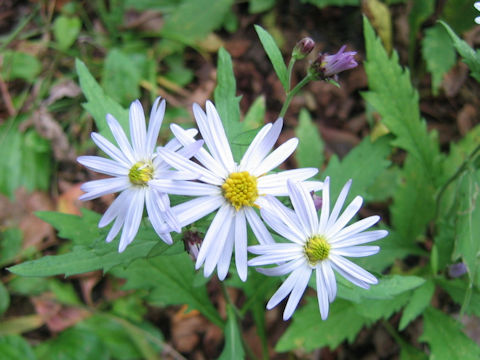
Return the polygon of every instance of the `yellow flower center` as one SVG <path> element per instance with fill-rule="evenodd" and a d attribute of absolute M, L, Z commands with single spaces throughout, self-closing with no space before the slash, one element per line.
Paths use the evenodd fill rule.
<path fill-rule="evenodd" d="M 310 265 L 314 266 L 320 261 L 324 260 L 328 258 L 329 252 L 331 247 L 324 236 L 316 235 L 308 239 L 304 247 L 304 251 Z"/>
<path fill-rule="evenodd" d="M 246 171 L 231 173 L 222 186 L 223 196 L 234 206 L 237 211 L 243 206 L 253 206 L 255 201 L 259 197 L 257 186 L 257 178 L 251 175 Z"/>
<path fill-rule="evenodd" d="M 154 171 L 153 164 L 149 161 L 140 161 L 135 163 L 130 170 L 128 175 L 129 179 L 132 184 L 145 186 L 149 180 L 153 179 Z"/>

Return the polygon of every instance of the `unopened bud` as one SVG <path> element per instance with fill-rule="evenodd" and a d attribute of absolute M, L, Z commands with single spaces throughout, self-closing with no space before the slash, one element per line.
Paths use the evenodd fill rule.
<path fill-rule="evenodd" d="M 321 209 L 322 205 L 322 197 L 317 196 L 312 190 L 311 194 L 314 204 L 315 208 L 317 211 Z"/>
<path fill-rule="evenodd" d="M 324 80 L 328 80 L 332 79 L 336 80 L 338 74 L 343 71 L 351 69 L 357 66 L 358 64 L 355 60 L 354 56 L 357 52 L 344 52 L 346 46 L 344 45 L 337 53 L 333 55 L 323 54 L 319 54 L 316 60 L 310 65 L 309 72 L 313 76 L 318 79 Z"/>
<path fill-rule="evenodd" d="M 298 60 L 305 58 L 313 49 L 315 47 L 315 43 L 314 40 L 309 37 L 305 37 L 298 42 L 294 48 L 292 52 L 292 57 Z"/>
<path fill-rule="evenodd" d="M 184 233 L 184 237 L 183 238 L 185 249 L 189 254 L 192 259 L 192 260 L 196 261 L 202 241 L 202 239 L 198 233 L 199 232 L 195 231 L 189 230 Z"/>
<path fill-rule="evenodd" d="M 467 272 L 467 269 L 464 263 L 460 262 L 460 263 L 450 265 L 448 268 L 448 273 L 451 278 L 457 278 L 463 275 Z"/>

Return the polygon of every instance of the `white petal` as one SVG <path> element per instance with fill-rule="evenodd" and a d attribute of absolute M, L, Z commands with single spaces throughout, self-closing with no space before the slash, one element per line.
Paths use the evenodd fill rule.
<path fill-rule="evenodd" d="M 131 189 L 124 190 L 126 191 L 121 192 L 119 196 L 115 199 L 105 212 L 98 224 L 99 228 L 102 228 L 109 224 L 122 212 L 127 213 L 128 206 L 131 200 L 132 193 Z"/>
<path fill-rule="evenodd" d="M 314 205 L 313 199 L 309 192 L 304 189 L 300 183 L 294 183 L 290 181 L 287 181 L 287 185 L 289 192 L 291 201 L 297 215 L 303 227 L 305 234 L 312 236 L 315 234 L 318 227 L 318 217 L 317 212 Z"/>
<path fill-rule="evenodd" d="M 286 297 L 287 297 L 292 290 L 298 280 L 298 278 L 302 273 L 302 268 L 296 268 L 287 278 L 279 288 L 273 295 L 267 304 L 266 308 L 269 310 L 277 305 Z"/>
<path fill-rule="evenodd" d="M 115 176 L 125 176 L 129 174 L 130 168 L 119 162 L 111 160 L 96 156 L 81 156 L 77 158 L 78 162 L 88 168 L 94 171 L 108 175 Z"/>
<path fill-rule="evenodd" d="M 329 258 L 333 264 L 342 269 L 354 277 L 366 283 L 373 284 L 378 283 L 378 280 L 371 274 L 367 271 L 362 268 L 349 260 L 331 253 L 329 256 Z"/>
<path fill-rule="evenodd" d="M 322 261 L 317 264 L 316 268 L 317 274 L 320 270 L 322 272 L 324 280 L 328 295 L 328 298 L 329 302 L 333 302 L 335 298 L 337 290 L 337 286 L 335 276 L 329 261 L 328 260 L 326 261 Z"/>
<path fill-rule="evenodd" d="M 223 185 L 224 180 L 205 168 L 197 164 L 174 152 L 172 152 L 164 148 L 158 148 L 158 155 L 166 162 L 171 165 L 175 169 L 196 174 L 200 174 L 200 180 L 209 183 L 216 185 Z"/>
<path fill-rule="evenodd" d="M 474 3 L 474 7 L 479 11 L 480 11 L 480 2 L 478 1 Z"/>
<path fill-rule="evenodd" d="M 127 138 L 123 129 L 116 119 L 110 114 L 107 114 L 106 117 L 107 123 L 120 149 L 130 163 L 134 164 L 137 160 L 135 156 L 132 148 Z"/>
<path fill-rule="evenodd" d="M 234 231 L 235 233 L 235 259 L 237 271 L 239 276 L 242 281 L 245 281 L 247 277 L 247 235 L 246 220 L 244 211 L 241 208 L 235 215 Z"/>
<path fill-rule="evenodd" d="M 334 236 L 337 233 L 353 218 L 361 207 L 363 202 L 363 197 L 357 196 L 347 207 L 343 213 L 338 219 L 331 227 L 327 227 L 325 235 L 328 237 Z"/>
<path fill-rule="evenodd" d="M 135 237 L 138 231 L 142 217 L 145 199 L 144 189 L 140 189 L 137 191 L 135 191 L 127 212 L 124 225 L 120 239 L 119 248 L 119 252 L 123 252 L 127 246 L 127 245 L 131 243 Z"/>
<path fill-rule="evenodd" d="M 228 273 L 230 265 L 233 250 L 233 246 L 235 241 L 234 226 L 230 226 L 229 233 L 226 238 L 225 244 L 220 256 L 217 267 L 217 272 L 219 280 L 223 281 Z"/>
<path fill-rule="evenodd" d="M 304 258 L 297 258 L 299 259 L 292 260 L 286 263 L 284 263 L 276 267 L 268 268 L 256 268 L 257 272 L 261 273 L 268 276 L 280 276 L 284 275 L 293 271 L 297 268 L 305 265 L 306 261 Z"/>
<path fill-rule="evenodd" d="M 278 139 L 280 133 L 283 126 L 283 119 L 279 117 L 273 124 L 269 124 L 265 125 L 262 129 L 257 135 L 254 140 L 249 147 L 243 157 L 240 168 L 247 170 L 245 171 L 253 172 L 259 165 L 264 159 L 271 150 Z"/>
<path fill-rule="evenodd" d="M 234 208 L 229 205 L 225 205 L 220 208 L 212 222 L 206 234 L 197 258 L 196 266 L 197 270 L 204 261 L 204 274 L 206 278 L 213 272 L 218 262 L 225 244 L 229 231 L 234 219 Z"/>
<path fill-rule="evenodd" d="M 361 220 L 354 223 L 342 229 L 341 231 L 334 235 L 335 240 L 338 241 L 346 239 L 353 236 L 360 232 L 369 228 L 375 224 L 380 220 L 380 217 L 375 215 Z"/>
<path fill-rule="evenodd" d="M 327 176 L 323 184 L 322 193 L 322 205 L 319 224 L 318 229 L 318 233 L 320 234 L 324 234 L 327 226 L 328 222 L 330 207 L 330 197 L 329 186 L 330 178 Z"/>
<path fill-rule="evenodd" d="M 148 184 L 155 188 L 159 191 L 170 194 L 177 195 L 202 196 L 209 195 L 216 195 L 221 196 L 221 191 L 220 187 L 213 185 L 192 181 L 174 180 L 160 179 L 150 180 Z"/>
<path fill-rule="evenodd" d="M 252 174 L 258 177 L 267 173 L 271 170 L 275 168 L 285 161 L 295 150 L 298 144 L 298 138 L 292 138 L 287 141 L 280 146 L 276 149 L 262 161 L 258 167 L 256 167 Z"/>
<path fill-rule="evenodd" d="M 293 288 L 286 305 L 283 315 L 283 319 L 287 320 L 291 317 L 297 306 L 308 284 L 311 274 L 312 270 L 307 266 L 299 268 L 300 273 L 297 278 L 297 280 Z"/>
<path fill-rule="evenodd" d="M 170 206 L 169 198 L 167 194 L 151 189 L 155 197 L 160 209 L 162 209 L 162 216 L 165 220 L 168 226 L 174 231 L 181 234 L 181 226 L 176 216 Z"/>
<path fill-rule="evenodd" d="M 287 180 L 289 179 L 295 182 L 303 181 L 315 175 L 318 171 L 318 169 L 310 168 L 302 168 L 298 169 L 283 171 L 278 173 L 265 175 L 258 178 L 258 183 L 257 185 L 259 193 L 264 194 L 275 196 L 287 196 L 288 192 L 286 184 Z"/>
<path fill-rule="evenodd" d="M 332 249 L 332 253 L 336 254 L 337 255 L 351 257 L 360 257 L 369 256 L 375 254 L 379 252 L 380 248 L 379 246 L 354 246 L 350 247 L 344 247 L 340 248 Z"/>
<path fill-rule="evenodd" d="M 81 189 L 86 193 L 79 197 L 80 200 L 84 201 L 93 199 L 104 195 L 121 191 L 126 189 L 130 187 L 131 185 L 127 177 L 113 177 L 115 178 L 110 178 L 90 181 L 82 184 Z"/>
<path fill-rule="evenodd" d="M 260 244 L 273 244 L 274 241 L 271 235 L 253 208 L 245 207 L 244 209 L 247 221 L 254 234 L 256 238 Z"/>
<path fill-rule="evenodd" d="M 163 120 L 166 105 L 164 100 L 161 101 L 160 105 L 158 105 L 161 98 L 157 97 L 152 107 L 149 120 L 147 135 L 147 142 L 145 148 L 147 154 L 150 154 L 154 152 L 158 137 L 159 133 Z"/>
<path fill-rule="evenodd" d="M 150 221 L 154 229 L 161 239 L 167 243 L 167 244 L 171 244 L 171 237 L 165 236 L 169 233 L 170 229 L 163 218 L 161 214 L 161 210 L 157 204 L 156 198 L 153 191 L 147 191 L 146 194 L 146 200 L 145 198 L 147 213 Z"/>
<path fill-rule="evenodd" d="M 332 227 L 335 222 L 336 222 L 341 210 L 343 206 L 349 191 L 352 183 L 352 182 L 351 178 L 344 186 L 342 189 L 333 209 L 328 221 L 327 228 L 328 228 Z"/>
<path fill-rule="evenodd" d="M 130 104 L 129 117 L 130 130 L 131 142 L 135 153 L 140 159 L 144 159 L 146 155 L 146 151 L 145 147 L 147 139 L 146 134 L 146 122 L 143 109 L 141 104 L 139 100 L 136 100 Z"/>
<path fill-rule="evenodd" d="M 275 264 L 301 258 L 304 258 L 304 256 L 302 248 L 295 247 L 291 246 L 290 249 L 278 248 L 263 249 L 259 250 L 256 246 L 249 246 L 248 248 L 249 252 L 256 254 L 262 253 L 263 255 L 254 258 L 248 261 L 248 266 L 259 266 L 266 265 Z M 264 246 L 269 247 L 274 245 L 257 245 L 260 247 Z M 286 244 L 282 243 L 276 245 L 294 245 L 292 244 Z"/>
<path fill-rule="evenodd" d="M 216 160 L 203 148 L 199 148 L 201 149 L 195 154 L 195 158 L 203 165 L 212 172 L 223 178 L 227 178 L 228 174 L 227 170 Z M 170 128 L 172 132 L 179 141 L 185 146 L 186 146 L 195 142 L 192 136 L 185 130 L 176 124 L 172 124 Z"/>
<path fill-rule="evenodd" d="M 365 232 L 354 235 L 350 237 L 344 238 L 341 240 L 337 240 L 337 237 L 332 238 L 330 242 L 332 249 L 362 244 L 378 240 L 388 235 L 388 231 L 384 230 L 375 230 L 373 231 Z"/>
<path fill-rule="evenodd" d="M 106 238 L 106 242 L 109 243 L 115 238 L 123 226 L 124 224 L 127 211 L 127 209 L 125 209 L 125 211 L 119 213 L 114 222 Z"/>
<path fill-rule="evenodd" d="M 305 236 L 294 229 L 288 226 L 283 222 L 281 217 L 276 213 L 270 211 L 266 209 L 262 209 L 261 214 L 264 221 L 276 232 L 284 238 L 301 245 L 305 245 Z"/>
<path fill-rule="evenodd" d="M 322 320 L 326 320 L 328 316 L 329 308 L 329 303 L 327 287 L 323 272 L 317 269 L 316 272 L 317 297 L 321 316 Z"/>
<path fill-rule="evenodd" d="M 198 140 L 191 144 L 185 146 L 181 149 L 177 151 L 177 155 L 178 154 L 185 157 L 185 158 L 189 159 L 197 153 L 200 149 L 203 146 L 204 142 L 203 140 Z"/>
<path fill-rule="evenodd" d="M 177 217 L 179 222 L 182 227 L 188 225 L 218 209 L 224 202 L 224 198 L 220 196 L 206 196 L 193 199 L 173 207 L 172 209 L 174 213 Z"/>
<path fill-rule="evenodd" d="M 124 165 L 125 167 L 130 168 L 133 164 L 128 158 L 127 156 L 123 154 L 120 150 L 109 141 L 101 135 L 97 133 L 91 133 L 91 137 L 95 144 L 104 152 L 113 159 Z"/>
<path fill-rule="evenodd" d="M 359 279 L 343 269 L 343 268 L 339 266 L 333 262 L 331 262 L 331 265 L 333 269 L 346 279 L 355 285 L 365 289 L 369 289 L 370 285 L 367 283 Z"/>
<path fill-rule="evenodd" d="M 181 171 L 169 170 L 155 171 L 155 172 L 155 179 L 174 180 L 195 180 L 197 176 L 197 174 L 190 173 Z M 150 181 L 149 184 L 150 186 Z"/>

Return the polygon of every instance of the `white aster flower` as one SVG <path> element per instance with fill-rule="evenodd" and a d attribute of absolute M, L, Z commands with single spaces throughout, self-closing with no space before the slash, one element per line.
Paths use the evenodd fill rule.
<path fill-rule="evenodd" d="M 170 231 L 174 230 L 180 232 L 180 227 L 170 207 L 168 195 L 149 186 L 149 181 L 155 178 L 185 178 L 192 179 L 197 176 L 171 170 L 169 165 L 156 156 L 155 149 L 158 136 L 165 112 L 165 101 L 157 98 L 153 104 L 147 131 L 142 106 L 138 100 L 134 101 L 130 107 L 129 118 L 131 145 L 121 126 L 111 114 L 107 114 L 106 119 L 109 127 L 118 145 L 118 148 L 100 134 L 92 133 L 92 138 L 96 145 L 108 155 L 111 159 L 95 156 L 81 156 L 76 160 L 91 170 L 112 176 L 111 178 L 90 181 L 83 184 L 81 188 L 85 193 L 79 200 L 91 200 L 110 193 L 122 192 L 113 202 L 102 217 L 99 223 L 99 227 L 103 227 L 115 221 L 107 236 L 106 241 L 111 242 L 123 227 L 119 245 L 119 252 L 123 251 L 133 240 L 138 231 L 142 217 L 145 203 L 150 221 L 161 239 L 170 245 L 172 241 Z M 177 156 L 186 156 L 191 157 L 201 144 L 194 144 L 179 151 Z M 174 138 L 164 147 L 173 152 L 181 148 L 181 144 Z M 194 136 L 196 131 L 189 133 Z"/>
<path fill-rule="evenodd" d="M 269 201 L 265 195 L 278 196 L 288 196 L 286 184 L 287 179 L 302 181 L 315 175 L 318 170 L 313 168 L 289 170 L 267 175 L 266 174 L 278 166 L 294 152 L 299 140 L 295 138 L 289 140 L 270 153 L 279 136 L 283 123 L 281 118 L 274 123 L 265 125 L 258 133 L 248 148 L 239 164 L 235 163 L 221 120 L 214 106 L 209 100 L 206 104 L 206 114 L 197 103 L 192 107 L 200 131 L 208 150 L 202 148 L 194 155 L 200 165 L 177 155 L 166 149 L 159 150 L 159 155 L 173 167 L 181 170 L 200 174 L 199 181 L 152 180 L 151 184 L 164 192 L 171 194 L 193 196 L 198 197 L 172 208 L 181 226 L 187 225 L 213 212 L 218 210 L 203 240 L 196 262 L 197 269 L 204 265 L 204 275 L 209 276 L 217 266 L 218 279 L 223 280 L 227 275 L 234 247 L 236 267 L 240 278 L 245 281 L 247 277 L 247 222 L 261 245 L 275 242 L 254 209 L 267 206 Z M 193 137 L 180 127 L 172 124 L 171 130 L 183 146 L 188 146 L 194 142 Z M 320 189 L 323 183 L 312 181 L 306 185 L 311 190 Z"/>
<path fill-rule="evenodd" d="M 480 1 L 478 1 L 474 3 L 474 7 L 479 11 L 480 11 Z M 475 18 L 475 22 L 478 24 L 480 24 L 480 16 L 479 16 Z"/>
<path fill-rule="evenodd" d="M 344 212 L 340 215 L 351 184 L 351 180 L 344 186 L 330 214 L 329 177 L 324 181 L 321 213 L 319 219 L 310 192 L 301 184 L 288 181 L 288 189 L 295 212 L 286 207 L 278 201 L 273 201 L 275 205 L 261 210 L 262 217 L 269 226 L 290 242 L 249 246 L 248 251 L 261 256 L 252 259 L 247 263 L 251 266 L 279 265 L 271 268 L 260 268 L 256 270 L 268 276 L 279 276 L 291 273 L 267 303 L 267 309 L 272 309 L 290 294 L 283 316 L 284 320 L 290 319 L 308 284 L 312 271 L 316 272 L 317 295 L 321 316 L 324 321 L 328 317 L 329 303 L 335 299 L 337 287 L 333 270 L 357 286 L 368 289 L 370 284 L 377 284 L 377 279 L 368 272 L 344 257 L 361 257 L 376 254 L 379 250 L 379 246 L 356 246 L 383 238 L 389 233 L 384 230 L 364 231 L 379 221 L 380 216 L 371 216 L 350 225 L 346 226 L 361 207 L 363 200 L 359 195 L 348 205 Z"/>

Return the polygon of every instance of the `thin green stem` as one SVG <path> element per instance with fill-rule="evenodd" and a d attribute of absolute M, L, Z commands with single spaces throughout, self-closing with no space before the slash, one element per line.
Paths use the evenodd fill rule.
<path fill-rule="evenodd" d="M 296 61 L 296 59 L 292 56 L 289 62 L 288 69 L 287 68 L 288 80 L 288 89 L 291 89 L 291 82 L 293 67 Z"/>
<path fill-rule="evenodd" d="M 302 88 L 309 82 L 314 78 L 309 74 L 303 78 L 293 89 L 288 92 L 287 91 L 287 96 L 285 101 L 280 112 L 279 117 L 284 117 L 291 102 L 293 98 L 299 91 Z"/>

